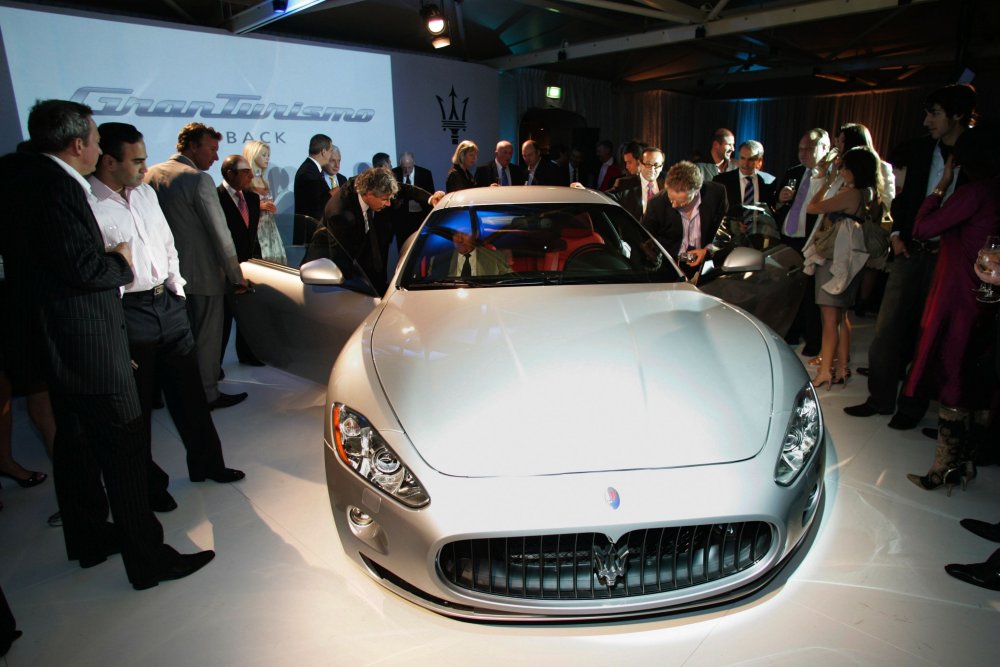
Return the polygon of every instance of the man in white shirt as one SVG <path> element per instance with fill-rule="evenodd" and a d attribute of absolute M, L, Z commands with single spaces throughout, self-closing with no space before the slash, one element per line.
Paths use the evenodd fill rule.
<path fill-rule="evenodd" d="M 197 355 L 185 304 L 184 279 L 180 274 L 178 256 L 171 230 L 159 205 L 156 192 L 142 180 L 146 172 L 146 150 L 142 135 L 134 126 L 122 123 L 107 123 L 100 126 L 102 155 L 95 171 L 88 179 L 94 195 L 91 206 L 108 248 L 127 241 L 132 251 L 134 280 L 125 286 L 122 300 L 131 356 L 142 412 L 147 449 L 150 504 L 154 511 L 170 511 L 178 506 L 167 491 L 169 476 L 152 461 L 150 413 L 161 382 L 166 404 L 187 452 L 187 465 L 191 481 L 213 480 L 224 484 L 244 479 L 244 472 L 225 467 L 220 440 L 213 423 L 199 373 Z"/>

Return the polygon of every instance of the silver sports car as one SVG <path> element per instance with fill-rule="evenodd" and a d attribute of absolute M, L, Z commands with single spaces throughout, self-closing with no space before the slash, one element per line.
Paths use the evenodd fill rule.
<path fill-rule="evenodd" d="M 400 596 L 445 615 L 479 620 L 538 621 L 612 618 L 699 607 L 743 597 L 765 585 L 807 535 L 822 496 L 826 438 L 820 406 L 801 362 L 779 337 L 754 317 L 689 285 L 664 249 L 626 212 L 600 193 L 566 188 L 512 187 L 465 190 L 445 197 L 403 249 L 391 286 L 344 344 L 329 379 L 324 458 L 331 504 L 343 548 L 368 574 Z M 732 251 L 718 270 L 739 273 L 760 267 L 761 253 L 744 248 Z M 303 281 L 339 283 L 342 270 L 321 258 L 303 267 Z"/>

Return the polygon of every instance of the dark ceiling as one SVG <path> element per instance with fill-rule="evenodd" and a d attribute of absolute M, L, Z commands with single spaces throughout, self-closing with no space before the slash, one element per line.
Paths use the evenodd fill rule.
<path fill-rule="evenodd" d="M 271 0 L 36 0 L 34 5 L 85 9 L 100 13 L 162 20 L 174 23 L 290 37 L 445 57 L 489 65 L 502 70 L 530 67 L 610 81 L 619 89 L 676 91 L 707 98 L 738 98 L 837 93 L 935 85 L 956 80 L 963 69 L 970 68 L 979 80 L 1000 75 L 1000 47 L 997 42 L 1000 8 L 998 0 L 633 0 L 436 0 L 448 18 L 451 46 L 435 51 L 419 16 L 422 0 L 289 0 L 286 14 L 275 14 Z"/>

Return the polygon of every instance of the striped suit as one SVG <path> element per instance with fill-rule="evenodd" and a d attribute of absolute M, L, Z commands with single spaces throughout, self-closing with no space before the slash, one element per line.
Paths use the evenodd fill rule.
<path fill-rule="evenodd" d="M 2 230 L 2 253 L 15 261 L 5 264 L 12 288 L 24 292 L 23 311 L 12 315 L 29 319 L 42 342 L 44 360 L 57 426 L 53 466 L 55 486 L 64 524 L 63 531 L 69 559 L 93 564 L 120 547 L 129 580 L 134 582 L 152 579 L 177 553 L 163 545 L 163 531 L 148 505 L 147 478 L 139 403 L 132 374 L 124 319 L 118 288 L 132 281 L 132 270 L 119 254 L 104 252 L 103 241 L 82 186 L 51 158 L 36 153 L 4 156 L 2 196 L 9 206 Z M 109 506 L 114 516 L 114 525 L 107 522 Z"/>

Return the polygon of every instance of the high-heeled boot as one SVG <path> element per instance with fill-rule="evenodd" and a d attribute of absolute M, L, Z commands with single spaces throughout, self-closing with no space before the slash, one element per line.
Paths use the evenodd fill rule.
<path fill-rule="evenodd" d="M 908 474 L 907 478 L 916 485 L 926 490 L 932 490 L 944 485 L 949 495 L 953 486 L 960 484 L 964 490 L 968 481 L 974 474 L 974 463 L 971 477 L 967 475 L 967 463 L 971 463 L 967 457 L 968 449 L 966 444 L 968 411 L 960 408 L 943 407 L 939 409 L 938 438 L 934 463 L 926 475 Z"/>

